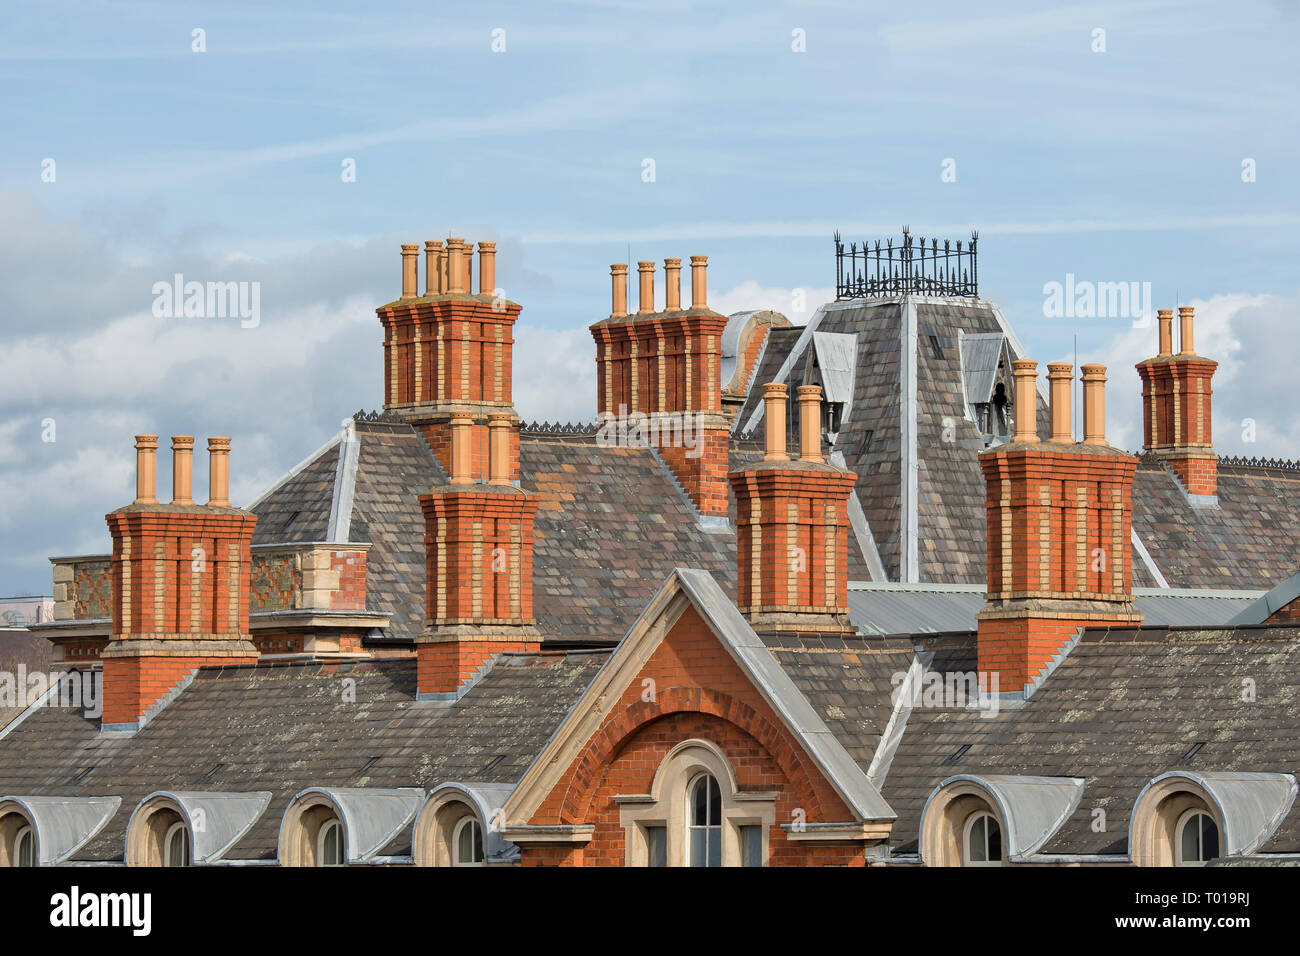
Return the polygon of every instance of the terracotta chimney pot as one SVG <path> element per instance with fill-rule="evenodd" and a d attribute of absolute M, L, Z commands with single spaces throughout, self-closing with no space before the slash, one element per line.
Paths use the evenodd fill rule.
<path fill-rule="evenodd" d="M 612 304 L 611 317 L 621 317 L 627 315 L 627 288 L 626 281 L 628 268 L 627 264 L 614 264 L 610 265 L 612 284 Z"/>
<path fill-rule="evenodd" d="M 1033 360 L 1021 359 L 1013 361 L 1015 416 L 1015 430 L 1013 441 L 1019 443 L 1023 442 L 1032 443 L 1038 441 L 1036 417 L 1036 394 L 1037 362 Z"/>
<path fill-rule="evenodd" d="M 1073 443 L 1071 401 L 1071 391 L 1073 379 L 1073 365 L 1069 363 L 1048 363 L 1048 372 L 1051 426 L 1050 443 Z"/>
<path fill-rule="evenodd" d="M 402 291 L 401 298 L 406 299 L 417 297 L 417 258 L 419 250 L 418 244 L 401 244 L 402 264 Z"/>
<path fill-rule="evenodd" d="M 440 294 L 444 291 L 443 280 L 445 275 L 442 261 L 443 255 L 443 245 L 441 241 L 425 241 L 426 273 L 426 296 L 432 296 Z"/>
<path fill-rule="evenodd" d="M 1083 440 L 1084 444 L 1104 445 L 1108 444 L 1105 438 L 1105 398 L 1106 366 L 1099 364 L 1087 364 L 1082 366 L 1083 396 Z"/>
<path fill-rule="evenodd" d="M 209 496 L 208 507 L 230 507 L 229 494 L 229 456 L 231 441 L 229 437 L 220 436 L 208 438 L 209 464 Z"/>
<path fill-rule="evenodd" d="M 496 485 L 504 485 L 511 484 L 510 476 L 509 445 L 511 429 L 511 415 L 503 413 L 494 413 L 489 416 L 489 483 Z"/>
<path fill-rule="evenodd" d="M 692 286 L 692 309 L 707 309 L 706 271 L 708 257 L 704 255 L 691 255 Z"/>
<path fill-rule="evenodd" d="M 495 296 L 495 261 L 496 243 L 480 241 L 478 244 L 480 265 L 480 295 Z"/>
<path fill-rule="evenodd" d="M 821 453 L 821 417 L 820 410 L 822 389 L 818 385 L 804 385 L 797 388 L 797 400 L 800 407 L 800 436 L 801 440 L 800 461 L 816 463 L 824 463 L 824 458 Z"/>
<path fill-rule="evenodd" d="M 1195 355 L 1194 340 L 1194 308 L 1190 306 L 1182 306 L 1178 308 L 1180 323 L 1180 354 L 1189 356 Z"/>
<path fill-rule="evenodd" d="M 447 240 L 446 245 L 448 260 L 448 286 L 447 291 L 452 294 L 465 294 L 468 289 L 468 277 L 466 269 L 467 248 L 464 238 L 452 237 Z"/>
<path fill-rule="evenodd" d="M 1159 357 L 1164 357 L 1172 355 L 1172 325 L 1173 309 L 1161 309 L 1157 311 L 1159 334 Z"/>
<path fill-rule="evenodd" d="M 472 433 L 473 417 L 463 413 L 454 413 L 450 419 L 451 439 L 451 469 L 450 484 L 469 484 L 473 482 L 472 473 Z"/>
<path fill-rule="evenodd" d="M 655 266 L 653 261 L 638 261 L 639 279 L 639 303 L 638 314 L 654 314 L 654 276 Z"/>
<path fill-rule="evenodd" d="M 786 449 L 787 434 L 786 413 L 788 390 L 786 383 L 770 382 L 763 386 L 766 449 L 764 460 L 788 461 L 790 457 Z"/>
<path fill-rule="evenodd" d="M 158 443 L 158 436 L 153 434 L 141 434 L 135 436 L 135 447 L 137 454 L 137 491 L 134 504 L 156 504 L 156 462 Z"/>
<path fill-rule="evenodd" d="M 681 258 L 667 258 L 664 260 L 666 293 L 665 311 L 680 311 L 680 296 Z"/>
<path fill-rule="evenodd" d="M 194 437 L 187 435 L 172 436 L 173 468 L 173 504 L 182 505 L 192 505 L 192 460 Z"/>

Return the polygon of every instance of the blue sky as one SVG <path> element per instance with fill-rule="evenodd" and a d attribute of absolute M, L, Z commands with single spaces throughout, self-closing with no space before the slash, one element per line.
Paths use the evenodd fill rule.
<path fill-rule="evenodd" d="M 981 294 L 997 302 L 1040 362 L 1079 352 L 1119 366 L 1145 346 L 1128 319 L 1045 319 L 1043 284 L 1065 279 L 1150 282 L 1158 306 L 1196 301 L 1226 363 L 1216 387 L 1237 380 L 1241 404 L 1227 424 L 1257 408 L 1269 456 L 1300 457 L 1288 356 L 1269 347 L 1268 329 L 1294 330 L 1300 298 L 1294 239 L 1300 229 L 1300 73 L 1295 67 L 1300 2 L 985 4 L 560 2 L 440 5 L 101 3 L 9 3 L 0 55 L 5 141 L 0 159 L 0 331 L 11 373 L 0 395 L 0 594 L 50 590 L 46 555 L 108 550 L 102 513 L 131 498 L 130 436 L 138 431 L 233 435 L 232 483 L 246 500 L 326 438 L 348 412 L 380 403 L 379 328 L 372 307 L 398 295 L 398 243 L 455 235 L 499 240 L 498 281 L 524 308 L 519 334 L 535 364 L 518 363 L 520 411 L 528 418 L 590 417 L 588 324 L 607 313 L 610 262 L 707 253 L 714 306 L 789 308 L 790 289 L 822 294 L 833 284 L 832 231 L 872 240 L 901 230 L 957 238 L 981 231 Z M 179 272 L 200 280 L 249 279 L 262 282 L 262 323 L 254 329 L 152 318 L 150 286 Z M 45 418 L 58 422 L 58 441 L 39 441 Z M 341 163 L 355 160 L 356 182 L 342 182 Z M 41 181 L 43 160 L 55 160 L 55 182 Z M 1244 450 L 1220 427 L 1220 450 Z M 203 29 L 206 52 L 193 52 L 193 30 Z M 1242 182 L 1244 160 L 1254 160 L 1255 182 Z M 942 181 L 945 159 L 955 162 L 956 181 Z M 654 160 L 654 182 L 643 182 L 643 160 Z M 504 52 L 493 52 L 494 30 L 504 30 Z"/>

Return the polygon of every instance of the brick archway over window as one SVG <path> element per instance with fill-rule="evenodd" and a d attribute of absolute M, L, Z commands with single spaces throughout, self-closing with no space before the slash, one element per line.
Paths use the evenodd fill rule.
<path fill-rule="evenodd" d="M 560 808 L 560 819 L 566 823 L 580 823 L 586 820 L 604 769 L 634 735 L 657 720 L 680 713 L 696 713 L 710 715 L 731 724 L 761 744 L 776 763 L 811 820 L 848 818 L 849 812 L 837 795 L 831 790 L 829 802 L 823 795 L 830 785 L 817 786 L 821 776 L 815 768 L 810 768 L 785 728 L 777 725 L 740 700 L 727 694 L 696 686 L 659 689 L 652 701 L 639 700 L 608 718 L 586 746 L 568 777 L 569 783 Z M 822 812 L 829 804 L 830 814 Z"/>

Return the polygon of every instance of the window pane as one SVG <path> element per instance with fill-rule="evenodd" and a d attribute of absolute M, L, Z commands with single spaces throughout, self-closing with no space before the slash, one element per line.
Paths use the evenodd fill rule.
<path fill-rule="evenodd" d="M 990 816 L 986 816 L 985 821 L 987 836 L 987 860 L 992 861 L 998 861 L 1002 859 L 1001 853 L 1002 849 L 1001 844 L 1000 828 L 996 820 Z"/>
<path fill-rule="evenodd" d="M 1208 814 L 1202 814 L 1200 818 L 1201 824 L 1201 861 L 1207 861 L 1217 858 L 1219 854 L 1219 838 L 1217 826 Z"/>
<path fill-rule="evenodd" d="M 478 820 L 468 820 L 460 826 L 458 833 L 457 862 L 462 864 L 483 862 L 482 832 Z"/>
<path fill-rule="evenodd" d="M 708 825 L 708 782 L 710 778 L 701 775 L 694 783 L 691 790 L 691 825 L 698 826 Z"/>
<path fill-rule="evenodd" d="M 332 821 L 325 824 L 325 831 L 322 843 L 322 858 L 321 865 L 330 866 L 338 865 L 341 861 L 341 856 L 339 844 L 341 832 L 341 826 L 336 822 Z"/>
<path fill-rule="evenodd" d="M 667 831 L 665 826 L 653 826 L 646 829 L 648 844 L 648 865 L 652 867 L 667 867 Z"/>
<path fill-rule="evenodd" d="M 692 827 L 689 831 L 689 865 L 693 867 L 703 867 L 708 865 L 707 854 L 707 828 Z"/>
<path fill-rule="evenodd" d="M 747 825 L 740 827 L 742 850 L 742 865 L 748 867 L 760 867 L 764 865 L 762 857 L 762 827 L 757 825 Z"/>
<path fill-rule="evenodd" d="M 721 826 L 711 827 L 707 828 L 708 840 L 708 851 L 709 855 L 708 866 L 715 867 L 721 866 Z"/>
<path fill-rule="evenodd" d="M 1199 842 L 1198 817 L 1188 817 L 1184 822 L 1181 833 L 1181 861 L 1186 862 L 1200 862 Z"/>
<path fill-rule="evenodd" d="M 23 831 L 19 837 L 16 855 L 18 867 L 31 867 L 35 865 L 34 855 L 34 838 L 33 831 L 29 828 Z"/>
<path fill-rule="evenodd" d="M 169 833 L 167 852 L 166 865 L 170 867 L 183 867 L 189 865 L 187 832 L 183 827 L 177 826 Z"/>
<path fill-rule="evenodd" d="M 985 817 L 981 815 L 970 825 L 967 852 L 967 861 L 979 863 L 987 861 L 985 829 Z"/>
<path fill-rule="evenodd" d="M 719 786 L 716 779 L 710 776 L 708 780 L 709 812 L 708 824 L 711 826 L 721 826 L 721 799 Z"/>

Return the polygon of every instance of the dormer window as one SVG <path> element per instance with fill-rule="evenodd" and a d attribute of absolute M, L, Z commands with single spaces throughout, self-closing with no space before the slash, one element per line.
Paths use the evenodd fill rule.
<path fill-rule="evenodd" d="M 971 814 L 966 823 L 963 844 L 964 853 L 963 866 L 1000 866 L 1002 859 L 1002 841 L 1001 832 L 997 819 L 988 811 Z"/>
<path fill-rule="evenodd" d="M 1184 814 L 1178 825 L 1176 864 L 1180 866 L 1203 866 L 1220 855 L 1219 829 L 1215 821 L 1206 811 L 1192 810 Z"/>
<path fill-rule="evenodd" d="M 170 826 L 165 835 L 164 844 L 164 856 L 163 865 L 167 867 L 189 867 L 192 863 L 191 846 L 188 826 L 183 822 L 178 821 Z"/>
<path fill-rule="evenodd" d="M 484 861 L 483 838 L 482 826 L 476 817 L 469 816 L 462 819 L 456 826 L 453 837 L 454 857 L 453 866 L 482 866 Z"/>
<path fill-rule="evenodd" d="M 35 847 L 35 833 L 29 825 L 20 829 L 16 835 L 12 857 L 15 867 L 34 867 L 36 858 Z"/>
<path fill-rule="evenodd" d="M 841 428 L 844 404 L 843 402 L 823 400 L 822 405 L 822 431 L 828 435 L 837 435 Z"/>
<path fill-rule="evenodd" d="M 316 865 L 320 867 L 343 866 L 345 861 L 345 842 L 342 824 L 338 819 L 333 819 L 322 824 L 318 833 L 317 846 Z"/>

